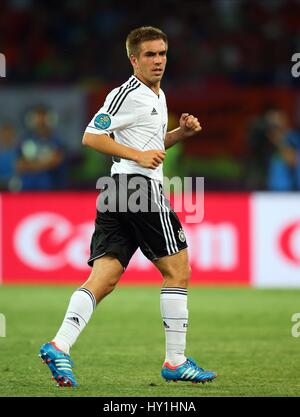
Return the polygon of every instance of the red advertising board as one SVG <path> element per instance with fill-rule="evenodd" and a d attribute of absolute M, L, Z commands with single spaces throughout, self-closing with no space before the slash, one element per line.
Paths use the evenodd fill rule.
<path fill-rule="evenodd" d="M 2 195 L 2 239 L 3 243 L 2 272 L 4 282 L 56 283 L 81 282 L 88 271 L 85 261 L 88 257 L 89 241 L 93 226 L 93 220 L 96 210 L 96 193 L 23 193 L 18 195 L 6 194 Z"/>
<path fill-rule="evenodd" d="M 2 274 L 3 283 L 53 283 L 57 284 L 74 283 L 80 284 L 85 281 L 90 271 L 86 263 L 89 255 L 89 245 L 93 229 L 97 193 L 67 193 L 37 193 L 1 194 L 1 234 L 2 250 L 0 243 Z M 249 204 L 250 196 L 246 194 L 220 194 L 206 193 L 204 203 L 204 220 L 195 223 L 187 222 L 188 216 L 184 209 L 177 213 L 182 222 L 189 246 L 189 254 L 192 271 L 191 284 L 238 284 L 249 285 L 250 280 L 249 265 Z M 137 250 L 120 282 L 126 284 L 161 284 L 161 276 L 147 259 Z"/>

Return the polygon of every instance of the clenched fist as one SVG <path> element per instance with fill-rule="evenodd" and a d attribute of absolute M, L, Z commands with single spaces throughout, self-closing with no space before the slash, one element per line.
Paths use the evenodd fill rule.
<path fill-rule="evenodd" d="M 185 137 L 191 136 L 197 133 L 202 130 L 202 128 L 199 123 L 198 118 L 194 117 L 194 116 L 187 113 L 183 113 L 180 118 L 179 125 L 180 123 L 180 129 Z"/>

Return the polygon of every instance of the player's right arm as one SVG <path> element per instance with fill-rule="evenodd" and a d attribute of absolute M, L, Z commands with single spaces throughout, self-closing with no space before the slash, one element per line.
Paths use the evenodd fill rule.
<path fill-rule="evenodd" d="M 134 161 L 144 168 L 156 169 L 163 161 L 165 156 L 165 151 L 161 150 L 155 150 L 141 151 L 119 143 L 112 139 L 110 135 L 117 131 L 129 128 L 135 125 L 137 119 L 135 104 L 131 99 L 129 92 L 131 88 L 125 88 L 122 93 L 122 89 L 115 89 L 110 92 L 106 98 L 104 104 L 94 116 L 85 130 L 82 142 L 84 145 L 88 146 L 97 151 L 105 154 Z"/>
<path fill-rule="evenodd" d="M 165 155 L 165 151 L 158 150 L 140 151 L 124 145 L 120 144 L 116 142 L 106 134 L 102 134 L 102 135 L 85 132 L 82 141 L 83 145 L 88 146 L 97 151 L 109 155 L 114 156 L 125 159 L 131 160 L 137 162 L 141 166 L 145 168 L 155 169 L 163 162 Z"/>

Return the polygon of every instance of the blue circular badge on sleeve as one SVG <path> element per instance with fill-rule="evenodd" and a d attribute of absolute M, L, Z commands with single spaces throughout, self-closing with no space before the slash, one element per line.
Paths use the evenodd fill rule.
<path fill-rule="evenodd" d="M 100 129 L 107 129 L 111 124 L 111 120 L 109 115 L 107 114 L 102 113 L 98 115 L 97 115 L 94 121 L 95 128 L 96 127 Z"/>

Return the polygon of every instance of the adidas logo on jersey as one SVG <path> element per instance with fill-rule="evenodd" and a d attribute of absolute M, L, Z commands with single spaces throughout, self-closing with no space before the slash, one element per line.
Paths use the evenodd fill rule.
<path fill-rule="evenodd" d="M 154 107 L 151 113 L 151 115 L 158 115 L 158 113 Z"/>
<path fill-rule="evenodd" d="M 66 319 L 73 321 L 78 325 L 80 325 L 79 320 L 77 317 L 69 317 Z"/>

